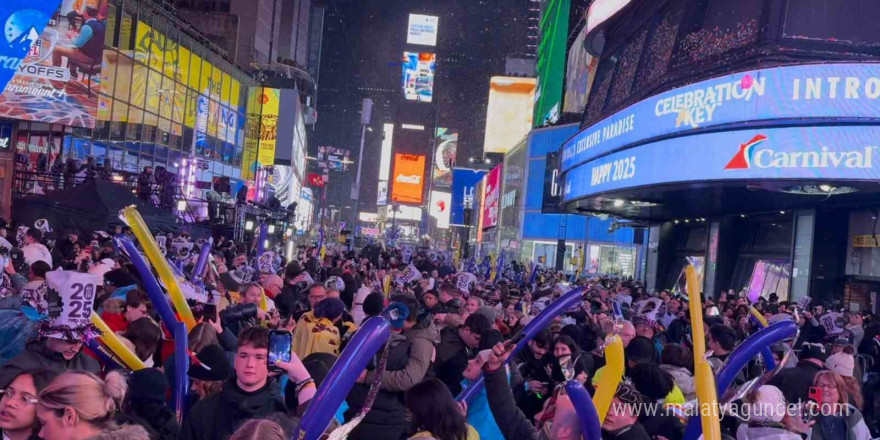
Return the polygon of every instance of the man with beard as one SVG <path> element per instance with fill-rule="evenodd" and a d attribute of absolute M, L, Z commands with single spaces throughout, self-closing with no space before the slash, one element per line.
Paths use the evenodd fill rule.
<path fill-rule="evenodd" d="M 520 372 L 525 382 L 525 392 L 518 397 L 517 405 L 528 419 L 532 420 L 537 413 L 542 410 L 544 403 L 553 389 L 549 371 L 552 358 L 548 355 L 552 342 L 552 338 L 549 330 L 544 330 L 535 336 L 517 355 L 514 361 Z"/>

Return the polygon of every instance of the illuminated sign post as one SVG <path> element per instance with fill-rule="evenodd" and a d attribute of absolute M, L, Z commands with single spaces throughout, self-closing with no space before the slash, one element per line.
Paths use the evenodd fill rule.
<path fill-rule="evenodd" d="M 482 228 L 487 229 L 496 226 L 498 221 L 501 177 L 501 170 L 503 165 L 499 164 L 489 172 L 485 180 L 483 211 L 483 221 Z"/>

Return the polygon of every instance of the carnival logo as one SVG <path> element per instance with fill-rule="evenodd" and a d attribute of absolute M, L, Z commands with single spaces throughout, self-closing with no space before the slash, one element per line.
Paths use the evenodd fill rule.
<path fill-rule="evenodd" d="M 834 168 L 869 169 L 873 167 L 872 158 L 877 146 L 867 146 L 860 150 L 842 151 L 830 151 L 826 145 L 817 150 L 807 151 L 794 151 L 790 152 L 778 151 L 768 148 L 759 148 L 757 147 L 769 138 L 759 134 L 747 142 L 740 145 L 737 153 L 724 168 L 725 170 L 759 168 Z"/>
<path fill-rule="evenodd" d="M 754 147 L 764 142 L 767 138 L 766 136 L 758 134 L 745 144 L 741 144 L 738 152 L 725 167 L 724 169 L 746 169 L 750 168 L 754 155 Z"/>
<path fill-rule="evenodd" d="M 417 175 L 398 175 L 395 180 L 396 183 L 419 184 L 421 183 L 421 176 Z"/>

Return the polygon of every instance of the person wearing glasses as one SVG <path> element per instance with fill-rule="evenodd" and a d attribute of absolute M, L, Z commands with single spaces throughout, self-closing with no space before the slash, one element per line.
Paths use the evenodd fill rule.
<path fill-rule="evenodd" d="M 847 384 L 839 374 L 831 371 L 820 371 L 814 378 L 813 386 L 821 391 L 819 414 L 809 436 L 811 440 L 869 440 L 873 438 L 860 411 L 849 403 L 849 394 Z"/>
<path fill-rule="evenodd" d="M 5 440 L 36 440 L 40 429 L 36 415 L 37 396 L 58 374 L 50 370 L 41 369 L 29 371 L 16 376 L 8 386 L 0 392 L 0 433 L 0 437 Z"/>

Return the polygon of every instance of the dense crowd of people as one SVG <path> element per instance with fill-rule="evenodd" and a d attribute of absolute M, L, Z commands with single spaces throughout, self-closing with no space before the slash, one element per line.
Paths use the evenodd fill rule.
<path fill-rule="evenodd" d="M 0 252 L 5 272 L 0 276 L 0 430 L 4 440 L 142 440 L 292 439 L 314 396 L 338 358 L 368 319 L 382 315 L 393 328 L 385 349 L 378 351 L 335 412 L 328 430 L 347 429 L 347 439 L 490 440 L 581 439 L 585 430 L 563 384 L 578 380 L 592 393 L 606 372 L 604 350 L 613 337 L 619 337 L 624 347 L 625 372 L 602 424 L 602 438 L 683 440 L 688 419 L 687 408 L 698 394 L 694 376 L 694 338 L 705 338 L 708 362 L 716 373 L 744 340 L 761 328 L 757 314 L 768 322 L 796 321 L 798 336 L 770 347 L 779 371 L 767 371 L 760 357 L 754 359 L 733 380 L 737 387 L 762 381 L 734 401 L 735 413 L 748 414 L 748 408 L 811 405 L 828 410 L 816 411 L 814 418 L 791 414 L 788 410 L 752 411 L 747 417 L 726 414 L 721 420 L 722 433 L 732 439 L 868 439 L 880 434 L 880 323 L 872 313 L 825 309 L 822 304 L 782 301 L 775 294 L 751 300 L 743 293 L 703 294 L 704 335 L 694 335 L 686 292 L 647 292 L 637 280 L 568 276 L 530 264 L 455 262 L 447 253 L 371 245 L 357 252 L 334 252 L 316 248 L 300 249 L 290 262 L 268 250 L 258 254 L 256 243 L 236 243 L 221 237 L 212 243 L 204 273 L 193 273 L 203 240 L 191 240 L 186 234 L 158 237 L 159 247 L 181 274 L 181 282 L 193 284 L 187 299 L 197 323 L 187 334 L 190 389 L 176 414 L 171 396 L 177 370 L 171 328 L 161 318 L 147 291 L 147 282 L 114 238 L 135 238 L 123 225 L 106 232 L 65 231 L 59 236 L 48 225 L 12 229 L 0 222 Z M 584 286 L 583 300 L 556 317 L 515 353 L 511 342 L 550 304 L 574 287 Z M 99 334 L 86 322 L 68 317 L 98 315 L 144 367 L 129 373 L 117 353 L 108 354 L 89 342 Z M 292 355 L 268 368 L 270 331 L 289 331 Z M 64 282 L 80 273 L 98 277 L 101 286 L 93 293 Z M 455 398 L 483 378 L 484 385 L 466 403 Z"/>

